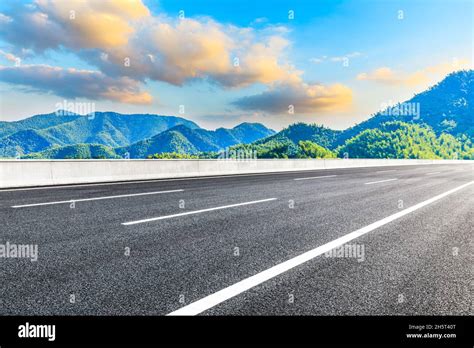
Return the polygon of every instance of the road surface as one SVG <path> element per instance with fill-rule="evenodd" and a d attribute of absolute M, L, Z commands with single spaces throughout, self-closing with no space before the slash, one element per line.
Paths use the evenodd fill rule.
<path fill-rule="evenodd" d="M 178 179 L 26 189 L 0 190 L 0 243 L 35 244 L 39 247 L 37 262 L 25 258 L 0 258 L 0 315 L 360 315 L 472 315 L 474 178 L 474 165 L 433 165 L 357 168 L 186 179 Z M 333 247 L 340 251 L 348 246 L 355 252 L 328 253 Z"/>

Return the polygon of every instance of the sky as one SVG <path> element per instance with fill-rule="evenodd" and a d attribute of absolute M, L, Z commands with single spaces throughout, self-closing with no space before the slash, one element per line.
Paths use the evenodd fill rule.
<path fill-rule="evenodd" d="M 37 114 L 53 112 L 59 108 L 127 113 L 146 113 L 181 116 L 209 129 L 234 126 L 243 122 L 259 122 L 277 130 L 296 122 L 317 123 L 336 129 L 345 129 L 368 118 L 388 104 L 405 101 L 440 81 L 450 72 L 473 67 L 474 2 L 470 0 L 277 0 L 270 1 L 237 0 L 3 0 L 0 4 L 0 119 L 6 121 L 18 120 Z"/>

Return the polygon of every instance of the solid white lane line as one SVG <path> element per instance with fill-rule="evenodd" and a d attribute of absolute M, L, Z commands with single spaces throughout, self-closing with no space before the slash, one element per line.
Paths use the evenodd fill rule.
<path fill-rule="evenodd" d="M 308 177 L 297 178 L 293 179 L 296 180 L 294 181 L 303 180 L 317 179 L 324 178 L 335 177 L 338 175 L 326 175 L 328 176 L 324 176 Z"/>
<path fill-rule="evenodd" d="M 398 171 L 396 170 L 381 170 L 383 171 L 378 171 L 375 173 L 382 173 L 391 172 Z"/>
<path fill-rule="evenodd" d="M 432 173 L 427 173 L 424 175 L 432 175 L 437 174 L 442 172 L 430 172 Z"/>
<path fill-rule="evenodd" d="M 253 204 L 271 201 L 278 199 L 276 198 L 270 198 L 266 199 L 235 204 L 204 209 L 195 211 L 191 211 L 182 213 L 151 218 L 141 220 L 133 221 L 122 223 L 122 225 L 133 225 L 143 223 L 160 220 L 183 216 L 189 215 L 218 210 Z"/>
<path fill-rule="evenodd" d="M 365 185 L 369 185 L 373 184 L 386 182 L 398 180 L 397 178 L 392 178 L 394 179 L 389 179 L 383 180 L 372 182 L 365 183 Z"/>
<path fill-rule="evenodd" d="M 327 252 L 363 235 L 419 209 L 462 189 L 474 183 L 474 180 L 467 183 L 403 210 L 339 238 L 279 264 L 234 284 L 217 292 L 203 298 L 168 314 L 169 315 L 197 315 L 260 284 L 319 256 Z"/>
<path fill-rule="evenodd" d="M 20 205 L 16 205 L 10 207 L 14 208 L 21 208 L 26 207 L 43 206 L 47 205 L 66 204 L 76 202 L 93 201 L 98 200 L 113 199 L 118 198 L 131 197 L 149 195 L 159 194 L 166 193 L 181 192 L 185 190 L 179 189 L 177 190 L 159 191 L 153 192 L 149 192 L 133 194 L 118 195 L 112 196 L 96 197 L 92 198 L 78 199 L 73 199 L 65 201 L 59 201 L 39 203 Z"/>

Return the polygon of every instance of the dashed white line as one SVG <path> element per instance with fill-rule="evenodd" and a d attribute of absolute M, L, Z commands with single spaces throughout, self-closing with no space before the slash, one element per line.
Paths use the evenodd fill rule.
<path fill-rule="evenodd" d="M 189 215 L 218 210 L 226 209 L 241 206 L 266 202 L 275 200 L 278 198 L 271 198 L 267 199 L 246 202 L 216 207 L 199 210 L 169 215 L 146 219 L 127 222 L 121 224 L 127 226 L 132 225 L 143 223 L 172 218 Z"/>
<path fill-rule="evenodd" d="M 338 175 L 326 175 L 328 176 L 324 176 L 308 177 L 296 178 L 293 180 L 297 181 L 302 180 L 308 180 L 315 179 L 326 178 L 335 177 Z"/>
<path fill-rule="evenodd" d="M 432 175 L 437 174 L 442 172 L 437 171 L 439 172 L 434 172 L 424 174 L 426 175 Z"/>
<path fill-rule="evenodd" d="M 182 315 L 197 315 L 260 284 L 294 268 L 348 242 L 391 222 L 462 189 L 474 183 L 474 180 L 467 183 L 403 210 L 339 238 L 272 267 L 205 297 L 168 314 L 173 316 Z"/>
<path fill-rule="evenodd" d="M 10 207 L 14 208 L 19 208 L 50 205 L 63 204 L 69 204 L 75 202 L 79 202 L 111 199 L 129 197 L 160 194 L 166 193 L 181 192 L 184 190 L 182 189 L 177 190 L 159 191 L 153 192 L 149 192 L 133 194 L 120 195 L 110 196 L 98 197 L 79 199 L 74 199 L 63 201 L 55 201 L 51 202 L 37 203 L 21 205 L 16 205 Z"/>
<path fill-rule="evenodd" d="M 389 179 L 377 181 L 365 183 L 365 185 L 370 185 L 380 183 L 392 181 L 399 180 L 396 178 L 392 178 L 394 179 Z"/>

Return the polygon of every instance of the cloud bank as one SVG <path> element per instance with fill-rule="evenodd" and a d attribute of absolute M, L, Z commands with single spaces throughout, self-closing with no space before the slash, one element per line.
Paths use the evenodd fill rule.
<path fill-rule="evenodd" d="M 11 56 L 18 55 L 26 50 L 39 54 L 55 51 L 71 52 L 98 70 L 84 71 L 41 65 L 21 65 L 14 68 L 2 67 L 2 80 L 12 84 L 19 84 L 61 96 L 111 100 L 126 103 L 152 103 L 152 96 L 140 89 L 151 81 L 159 81 L 178 86 L 197 80 L 205 80 L 224 89 L 241 88 L 256 84 L 263 84 L 268 89 L 261 94 L 246 97 L 236 101 L 233 106 L 246 110 L 259 110 L 269 112 L 280 112 L 282 105 L 294 104 L 303 113 L 337 109 L 351 102 L 351 91 L 342 85 L 327 86 L 306 84 L 302 78 L 303 72 L 295 68 L 289 61 L 286 55 L 291 45 L 285 36 L 288 31 L 284 27 L 268 25 L 262 29 L 222 24 L 208 17 L 190 18 L 169 17 L 164 13 L 152 14 L 141 0 L 67 0 L 37 0 L 22 6 L 15 6 L 15 10 L 0 15 L 0 35 L 15 48 Z M 67 83 L 67 87 L 61 87 L 61 83 Z"/>
<path fill-rule="evenodd" d="M 303 114 L 311 113 L 317 111 L 343 111 L 347 109 L 352 101 L 352 91 L 346 86 L 339 84 L 335 84 L 330 86 L 326 86 L 315 84 L 312 85 L 301 82 L 296 84 L 285 84 L 276 86 L 257 95 L 244 97 L 234 102 L 234 105 L 244 110 L 260 111 L 279 114 L 288 113 L 290 109 L 293 113 Z"/>
<path fill-rule="evenodd" d="M 133 104 L 150 104 L 152 99 L 148 93 L 140 91 L 139 84 L 135 81 L 125 77 L 117 79 L 113 79 L 100 72 L 83 70 L 67 69 L 45 65 L 25 65 L 20 67 L 8 67 L 0 66 L 0 74 L 4 82 L 29 86 L 40 92 L 53 93 L 59 96 L 67 98 L 85 98 L 94 100 L 103 99 Z"/>

